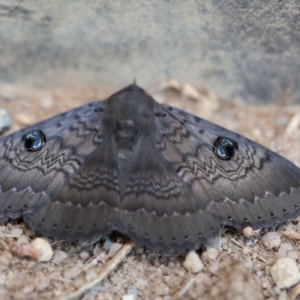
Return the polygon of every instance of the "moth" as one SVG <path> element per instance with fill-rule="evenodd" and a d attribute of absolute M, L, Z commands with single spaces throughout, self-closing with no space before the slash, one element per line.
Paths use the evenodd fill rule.
<path fill-rule="evenodd" d="M 56 239 L 66 239 L 72 241 L 106 235 L 115 230 L 128 236 L 137 244 L 144 245 L 151 249 L 176 250 L 194 249 L 209 243 L 211 239 L 219 234 L 221 224 L 240 229 L 250 225 L 254 229 L 271 227 L 299 215 L 300 197 L 300 169 L 281 156 L 246 138 L 193 115 L 165 104 L 159 104 L 141 88 L 133 84 L 110 96 L 107 100 L 93 102 L 43 121 L 0 139 L 0 216 L 2 223 L 21 217 L 33 230 Z"/>

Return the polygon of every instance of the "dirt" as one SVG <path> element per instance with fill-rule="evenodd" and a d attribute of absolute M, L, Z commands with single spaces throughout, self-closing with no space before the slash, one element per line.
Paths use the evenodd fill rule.
<path fill-rule="evenodd" d="M 124 300 L 137 299 L 264 299 L 295 299 L 300 293 L 299 285 L 286 289 L 281 289 L 275 285 L 270 274 L 270 268 L 283 251 L 280 246 L 268 251 L 262 243 L 261 235 L 245 238 L 241 233 L 224 228 L 216 249 L 216 257 L 210 257 L 210 248 L 197 251 L 204 265 L 203 270 L 196 275 L 189 272 L 182 266 L 186 253 L 171 254 L 153 251 L 137 246 L 126 256 L 116 269 L 108 274 L 103 281 L 82 294 L 76 299 L 120 299 Z M 55 254 L 49 262 L 37 262 L 34 257 L 20 257 L 11 250 L 15 242 L 29 243 L 38 236 L 21 221 L 8 224 L 0 227 L 0 298 L 4 300 L 9 299 L 63 299 L 81 287 L 95 279 L 101 271 L 114 255 L 112 247 L 119 248 L 128 241 L 124 237 L 116 235 L 103 240 L 75 243 L 48 239 Z M 250 106 L 245 103 L 221 98 L 207 91 L 198 91 L 189 85 L 174 81 L 163 85 L 156 86 L 148 90 L 159 100 L 184 109 L 248 137 L 281 154 L 300 167 L 299 141 L 300 137 L 300 106 L 290 105 L 284 96 L 272 104 L 261 106 Z M 103 99 L 115 91 L 94 89 L 82 90 L 29 90 L 23 87 L 1 84 L 0 89 L 0 107 L 7 109 L 13 121 L 9 133 L 64 111 L 97 99 Z M 276 229 L 280 233 L 281 245 L 290 245 L 286 255 L 292 254 L 299 268 L 299 246 L 296 239 L 285 236 L 282 232 L 289 230 L 300 233 L 300 225 L 298 220 L 292 220 Z"/>

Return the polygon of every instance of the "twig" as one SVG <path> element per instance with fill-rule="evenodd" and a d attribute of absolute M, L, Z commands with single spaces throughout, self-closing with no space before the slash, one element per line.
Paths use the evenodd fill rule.
<path fill-rule="evenodd" d="M 80 296 L 81 295 L 86 292 L 93 287 L 98 284 L 105 278 L 106 278 L 113 269 L 130 253 L 134 245 L 132 242 L 130 242 L 126 244 L 122 246 L 122 247 L 117 253 L 104 267 L 101 271 L 98 277 L 92 281 L 87 283 L 82 286 L 76 291 L 68 295 L 60 297 L 58 300 L 70 300 Z"/>
<path fill-rule="evenodd" d="M 230 240 L 238 246 L 244 249 L 246 247 L 244 246 L 237 241 L 232 238 Z M 258 255 L 257 254 L 257 258 L 258 258 L 263 262 L 267 264 L 267 262 L 262 256 Z M 253 254 L 255 253 L 251 250 L 249 251 Z"/>

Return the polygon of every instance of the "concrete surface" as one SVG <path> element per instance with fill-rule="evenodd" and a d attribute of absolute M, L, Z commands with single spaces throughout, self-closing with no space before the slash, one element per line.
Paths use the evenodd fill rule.
<path fill-rule="evenodd" d="M 39 87 L 64 86 L 69 87 L 78 86 L 83 87 L 108 86 L 116 89 L 130 83 L 136 78 L 138 83 L 145 88 L 163 80 L 177 78 L 203 88 L 207 88 L 221 96 L 243 99 L 252 102 L 265 102 L 276 101 L 285 94 L 291 102 L 300 102 L 300 0 L 289 1 L 271 0 L 229 0 L 225 1 L 207 0 L 182 1 L 152 0 L 145 1 L 135 0 L 119 0 L 75 1 L 58 0 L 54 1 L 42 0 L 37 1 L 29 0 L 24 1 L 0 0 L 0 81 Z"/>

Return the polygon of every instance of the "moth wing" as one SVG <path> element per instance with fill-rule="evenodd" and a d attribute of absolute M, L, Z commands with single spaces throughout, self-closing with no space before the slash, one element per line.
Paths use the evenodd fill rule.
<path fill-rule="evenodd" d="M 69 111 L 23 129 L 5 137 L 0 140 L 0 216 L 3 222 L 10 218 L 28 217 L 41 209 L 51 202 L 52 200 L 86 162 L 98 146 L 94 141 L 100 130 L 99 115 L 105 103 L 102 101 L 97 101 Z M 42 133 L 45 139 L 45 144 L 39 151 L 29 151 L 25 146 L 24 135 L 34 131 L 38 131 Z M 89 147 L 83 146 L 90 141 Z"/>
<path fill-rule="evenodd" d="M 25 220 L 30 224 L 31 228 L 35 229 L 44 234 L 59 239 L 75 240 L 82 239 L 88 239 L 96 236 L 107 235 L 113 230 L 118 220 L 120 201 L 120 192 L 119 173 L 116 154 L 116 146 L 110 137 L 104 137 L 105 142 L 99 140 L 99 143 L 94 151 L 87 156 L 80 168 L 71 176 L 66 181 L 57 191 L 46 205 L 40 210 L 30 215 L 26 216 Z M 100 137 L 94 136 L 94 142 Z M 86 141 L 90 144 L 93 141 Z"/>
<path fill-rule="evenodd" d="M 281 156 L 262 146 L 244 137 L 198 117 L 167 105 L 162 105 L 165 117 L 160 117 L 159 128 L 162 133 L 161 154 L 176 169 L 178 177 L 189 186 L 196 198 L 201 209 L 212 216 L 221 223 L 240 229 L 246 226 L 252 226 L 253 228 L 268 227 L 281 223 L 288 219 L 299 215 L 300 199 L 300 169 Z M 226 160 L 222 159 L 216 154 L 217 146 L 216 141 L 221 138 L 229 139 L 235 143 L 237 149 L 233 149 L 233 156 Z"/>

